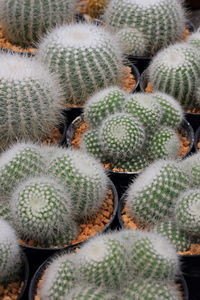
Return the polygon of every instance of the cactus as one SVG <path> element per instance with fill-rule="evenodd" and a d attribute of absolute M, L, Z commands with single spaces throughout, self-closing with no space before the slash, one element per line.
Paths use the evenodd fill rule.
<path fill-rule="evenodd" d="M 178 226 L 189 234 L 194 235 L 199 235 L 200 231 L 200 189 L 192 189 L 194 190 L 189 190 L 182 194 L 179 198 L 176 204 L 175 212 L 175 216 Z"/>
<path fill-rule="evenodd" d="M 37 141 L 49 135 L 54 127 L 58 126 L 62 118 L 60 105 L 63 100 L 60 89 L 53 75 L 50 75 L 45 66 L 38 62 L 33 58 L 24 57 L 16 54 L 6 53 L 0 55 L 1 64 L 0 75 L 0 98 L 1 102 L 0 129 L 0 148 L 5 148 L 14 141 L 27 140 Z"/>
<path fill-rule="evenodd" d="M 104 15 L 104 18 L 107 25 L 111 27 L 112 30 L 116 31 L 122 28 L 127 26 L 134 29 L 138 30 L 143 33 L 148 42 L 148 50 L 149 54 L 154 54 L 157 50 L 170 44 L 180 39 L 184 30 L 185 26 L 185 21 L 184 10 L 179 0 L 148 0 L 144 2 L 136 0 L 111 0 L 109 3 Z"/>
<path fill-rule="evenodd" d="M 140 153 L 139 154 L 124 160 L 119 159 L 113 162 L 113 167 L 117 169 L 123 169 L 124 172 L 137 172 L 141 171 L 146 167 L 148 166 L 150 162 L 147 157 L 147 155 Z"/>
<path fill-rule="evenodd" d="M 7 222 L 1 218 L 0 219 L 0 272 L 0 284 L 2 284 L 19 279 L 20 278 L 18 278 L 22 269 L 22 259 L 20 250 L 15 232 L 8 222 Z"/>
<path fill-rule="evenodd" d="M 79 266 L 79 272 L 81 273 L 81 277 L 86 281 L 97 286 L 110 287 L 116 287 L 120 285 L 127 271 L 126 259 L 126 249 L 125 244 L 111 235 L 113 234 L 109 234 L 96 237 L 87 242 L 80 250 L 77 258 Z"/>
<path fill-rule="evenodd" d="M 100 163 L 86 153 L 82 153 L 78 151 L 68 150 L 67 151 L 63 150 L 50 162 L 49 172 L 61 180 L 67 187 L 70 192 L 73 205 L 73 210 L 75 214 L 79 218 L 87 218 L 91 216 L 98 210 L 102 203 L 105 198 L 107 190 L 108 184 L 108 179 L 103 168 Z"/>
<path fill-rule="evenodd" d="M 188 37 L 187 43 L 188 43 L 197 48 L 198 51 L 200 48 L 200 32 L 198 31 L 196 32 L 195 32 Z"/>
<path fill-rule="evenodd" d="M 182 230 L 177 226 L 176 222 L 170 220 L 163 223 L 157 225 L 154 229 L 155 232 L 161 235 L 166 238 L 175 246 L 177 251 L 186 251 L 189 249 L 190 245 L 190 240 L 188 235 Z"/>
<path fill-rule="evenodd" d="M 1 185 L 0 187 L 1 201 L 4 199 L 5 195 L 9 195 L 11 191 L 15 188 L 17 184 L 28 176 L 32 176 L 37 175 L 45 171 L 46 167 L 42 156 L 40 152 L 40 148 L 33 144 L 29 143 L 17 143 L 8 150 L 1 154 L 0 159 L 0 177 Z"/>
<path fill-rule="evenodd" d="M 161 106 L 159 104 L 151 94 L 139 93 L 137 93 L 131 96 L 130 96 L 126 102 L 124 107 L 124 111 L 135 116 L 136 117 L 141 121 L 145 128 L 146 128 L 151 131 L 155 129 L 159 124 L 161 120 L 162 116 Z"/>
<path fill-rule="evenodd" d="M 182 105 L 186 110 L 195 106 L 194 92 L 200 75 L 200 56 L 197 50 L 193 47 L 185 43 L 177 43 L 179 44 L 172 45 L 165 49 L 159 52 L 153 59 L 148 69 L 149 77 L 150 82 L 153 84 L 155 90 L 158 90 L 169 94 L 177 99 Z"/>
<path fill-rule="evenodd" d="M 145 138 L 145 133 L 142 124 L 133 116 L 129 114 L 125 113 L 117 113 L 113 115 L 104 120 L 99 130 L 99 138 L 100 144 L 104 150 L 104 153 L 111 157 L 122 158 L 126 158 L 134 154 L 139 152 L 144 142 Z"/>
<path fill-rule="evenodd" d="M 81 143 L 81 148 L 82 150 L 87 152 L 93 156 L 97 159 L 100 159 L 102 162 L 106 160 L 105 156 L 101 147 L 100 143 L 98 139 L 98 130 L 94 129 L 90 129 L 84 133 Z"/>
<path fill-rule="evenodd" d="M 175 128 L 179 126 L 182 121 L 184 116 L 183 114 L 183 110 L 180 104 L 171 96 L 167 94 L 160 92 L 155 92 L 155 93 L 151 95 L 157 100 L 162 108 L 162 115 L 161 124 L 165 126 L 169 126 L 173 128 Z"/>
<path fill-rule="evenodd" d="M 175 249 L 171 243 L 166 239 L 158 234 L 152 233 L 145 233 L 141 232 L 138 238 L 135 242 L 132 247 L 131 256 L 130 256 L 133 267 L 134 274 L 136 274 L 144 278 L 159 279 L 166 279 L 173 280 L 180 271 L 179 270 L 178 257 Z"/>
<path fill-rule="evenodd" d="M 180 165 L 187 174 L 190 181 L 190 186 L 192 187 L 196 187 L 198 188 L 200 184 L 200 152 L 198 152 L 186 158 L 185 160 L 181 161 L 180 160 Z"/>
<path fill-rule="evenodd" d="M 1 216 L 4 220 L 9 221 L 13 220 L 12 219 L 12 216 L 9 202 L 6 202 L 4 198 L 3 201 L 1 198 L 0 201 L 0 218 Z"/>
<path fill-rule="evenodd" d="M 39 58 L 46 63 L 50 71 L 55 72 L 59 78 L 60 83 L 63 88 L 67 101 L 71 104 L 83 105 L 89 96 L 100 89 L 106 87 L 120 83 L 121 81 L 123 67 L 122 66 L 122 58 L 121 51 L 114 37 L 104 29 L 91 24 L 72 24 L 57 28 L 50 33 L 39 45 Z"/>
<path fill-rule="evenodd" d="M 75 255 L 73 254 L 65 254 L 63 255 L 58 257 L 54 259 L 54 260 L 48 267 L 43 277 L 43 283 L 40 289 L 40 292 L 41 300 L 66 300 L 65 295 L 66 291 L 68 293 L 71 289 L 75 287 L 77 282 L 76 266 L 75 259 L 74 261 Z"/>
<path fill-rule="evenodd" d="M 112 292 L 107 292 L 103 289 L 98 287 L 92 286 L 87 284 L 86 286 L 81 286 L 77 287 L 74 289 L 69 293 L 67 292 L 65 297 L 67 297 L 64 299 L 71 300 L 116 300 L 117 295 Z"/>
<path fill-rule="evenodd" d="M 127 205 L 131 214 L 137 222 L 141 224 L 146 226 L 156 224 L 160 221 L 162 221 L 168 216 L 172 214 L 173 209 L 173 205 L 180 193 L 188 187 L 189 183 L 186 173 L 184 173 L 179 164 L 173 161 L 167 160 L 160 160 L 155 162 L 145 169 L 145 170 L 130 186 L 127 193 Z"/>
<path fill-rule="evenodd" d="M 105 8 L 108 1 L 109 0 L 88 0 L 87 3 L 87 14 L 88 14 L 93 18 L 99 17 L 99 16 L 103 14 Z"/>
<path fill-rule="evenodd" d="M 127 96 L 125 92 L 118 87 L 117 86 L 113 86 L 102 90 L 99 92 L 93 95 L 87 102 L 84 111 L 85 118 L 87 122 L 89 122 L 90 126 L 95 127 L 99 126 L 103 120 L 105 118 L 113 114 L 122 110 L 125 101 Z"/>
<path fill-rule="evenodd" d="M 175 131 L 171 128 L 162 126 L 158 128 L 156 132 L 151 136 L 149 138 L 147 148 L 146 150 L 149 156 L 152 160 L 164 158 L 174 159 L 178 156 L 181 144 L 181 143 L 180 139 Z"/>
<path fill-rule="evenodd" d="M 180 296 L 177 290 L 177 288 L 173 283 L 157 281 L 149 279 L 139 279 L 129 282 L 128 287 L 124 288 L 123 291 L 123 299 L 130 300 L 134 299 L 135 300 L 143 299 L 146 300 L 180 300 Z"/>
<path fill-rule="evenodd" d="M 143 33 L 142 34 L 139 30 L 132 28 L 126 27 L 124 28 L 123 28 L 116 33 L 116 37 L 120 45 L 123 52 L 124 53 L 128 55 L 139 56 L 145 56 L 147 53 L 147 49 L 148 43 Z"/>
<path fill-rule="evenodd" d="M 194 98 L 195 96 L 196 105 L 196 109 L 200 109 L 200 88 L 199 83 L 200 85 L 200 79 L 197 83 L 197 85 L 195 90 L 195 94 Z"/>
<path fill-rule="evenodd" d="M 74 223 L 70 196 L 66 190 L 61 184 L 56 182 L 55 178 L 43 177 L 37 177 L 21 183 L 13 193 L 11 200 L 11 207 L 14 225 L 21 238 L 25 240 L 33 240 L 43 246 L 48 247 L 52 245 L 57 246 L 70 243 L 78 234 L 78 226 L 75 222 Z"/>
<path fill-rule="evenodd" d="M 56 26 L 72 20 L 75 14 L 75 5 L 76 1 L 72 0 L 53 0 L 33 1 L 29 0 L 25 1 L 17 0 L 0 0 L 0 13 L 1 25 L 7 39 L 14 43 L 30 46 L 30 45 L 35 46 L 35 43 L 47 32 L 52 28 Z"/>

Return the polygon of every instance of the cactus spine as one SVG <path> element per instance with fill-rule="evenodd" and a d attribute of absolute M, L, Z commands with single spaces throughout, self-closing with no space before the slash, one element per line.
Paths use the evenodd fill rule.
<path fill-rule="evenodd" d="M 116 300 L 116 295 L 112 293 L 109 293 L 100 288 L 93 286 L 88 285 L 86 286 L 80 286 L 76 288 L 69 293 L 67 292 L 65 297 L 69 300 L 109 300 Z"/>

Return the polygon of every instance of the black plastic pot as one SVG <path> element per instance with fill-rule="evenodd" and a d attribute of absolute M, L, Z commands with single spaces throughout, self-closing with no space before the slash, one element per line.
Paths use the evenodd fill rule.
<path fill-rule="evenodd" d="M 29 271 L 29 264 L 26 256 L 23 252 L 22 254 L 23 261 L 24 265 L 23 268 L 23 272 L 22 276 L 23 284 L 21 291 L 18 297 L 17 296 L 17 300 L 25 300 L 27 298 L 28 290 L 29 274 L 30 274 Z"/>
<path fill-rule="evenodd" d="M 195 152 L 198 152 L 200 149 L 198 146 L 198 144 L 200 141 L 200 127 L 199 127 L 196 132 L 195 137 L 194 144 Z"/>

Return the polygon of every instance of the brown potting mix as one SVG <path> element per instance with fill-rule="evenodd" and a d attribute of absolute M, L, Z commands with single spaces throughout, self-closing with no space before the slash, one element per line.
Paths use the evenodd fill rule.
<path fill-rule="evenodd" d="M 81 231 L 77 238 L 76 239 L 72 241 L 71 245 L 77 244 L 84 241 L 93 236 L 105 228 L 105 227 L 110 221 L 113 213 L 114 207 L 114 196 L 112 190 L 108 190 L 105 200 L 102 205 L 101 207 L 95 215 L 85 223 L 81 224 L 80 227 Z M 42 247 L 39 245 L 34 241 L 26 241 L 20 240 L 20 243 L 29 246 L 38 247 Z M 65 244 L 60 247 L 65 247 L 70 246 L 67 244 Z M 58 248 L 61 246 L 56 246 L 56 247 L 52 245 L 53 246 L 49 248 Z"/>
<path fill-rule="evenodd" d="M 59 144 L 60 141 L 62 137 L 62 134 L 58 128 L 54 128 L 52 131 L 51 135 L 48 137 L 43 139 L 42 142 L 44 144 L 49 146 L 51 145 L 55 145 Z"/>
<path fill-rule="evenodd" d="M 4 285 L 1 284 L 0 287 L 0 300 L 16 300 L 18 297 L 21 291 L 23 286 L 23 282 L 11 282 L 11 283 Z"/>

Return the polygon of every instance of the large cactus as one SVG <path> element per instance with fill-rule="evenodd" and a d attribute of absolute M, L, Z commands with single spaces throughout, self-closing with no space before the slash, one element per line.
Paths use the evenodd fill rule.
<path fill-rule="evenodd" d="M 44 0 L 40 1 L 34 0 L 27 0 L 23 1 L 19 0 L 0 0 L 0 19 L 1 25 L 6 35 L 7 39 L 12 42 L 24 45 L 29 45 L 35 46 L 35 43 L 47 32 L 52 28 L 58 25 L 68 22 L 72 20 L 75 14 L 75 10 L 76 0 Z"/>
<path fill-rule="evenodd" d="M 96 91 L 102 88 L 117 84 L 121 82 L 122 69 L 122 58 L 120 49 L 114 37 L 104 29 L 91 24 L 76 24 L 58 27 L 54 30 L 43 40 L 39 46 L 39 58 L 46 63 L 50 71 L 54 72 L 58 75 L 61 85 L 65 91 L 65 95 L 68 103 L 82 105 L 86 102 L 87 98 Z"/>

